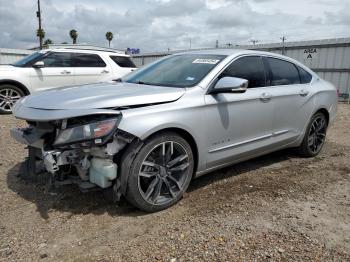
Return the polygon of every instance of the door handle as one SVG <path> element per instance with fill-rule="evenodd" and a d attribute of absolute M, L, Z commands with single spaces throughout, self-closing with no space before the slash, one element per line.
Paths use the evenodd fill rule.
<path fill-rule="evenodd" d="M 60 73 L 63 74 L 71 74 L 71 72 L 66 70 L 64 70 Z"/>
<path fill-rule="evenodd" d="M 304 89 L 302 90 L 301 90 L 299 94 L 300 94 L 300 96 L 304 97 L 308 95 L 309 93 L 309 91 Z"/>
<path fill-rule="evenodd" d="M 269 102 L 270 101 L 272 96 L 270 96 L 272 95 L 268 93 L 264 93 L 260 96 L 260 100 L 263 102 Z"/>
<path fill-rule="evenodd" d="M 108 70 L 104 70 L 100 72 L 103 74 L 108 74 L 110 72 Z"/>

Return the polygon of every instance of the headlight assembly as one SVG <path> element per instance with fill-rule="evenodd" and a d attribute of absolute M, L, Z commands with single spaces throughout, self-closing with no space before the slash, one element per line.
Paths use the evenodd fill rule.
<path fill-rule="evenodd" d="M 56 138 L 54 145 L 68 144 L 86 141 L 96 139 L 102 138 L 110 134 L 116 127 L 118 123 L 118 118 L 113 118 L 115 119 L 110 119 L 79 126 L 74 127 L 65 129 L 60 132 Z"/>

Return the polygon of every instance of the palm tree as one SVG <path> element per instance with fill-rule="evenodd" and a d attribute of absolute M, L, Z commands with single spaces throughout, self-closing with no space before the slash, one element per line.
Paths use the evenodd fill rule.
<path fill-rule="evenodd" d="M 43 45 L 46 47 L 48 47 L 48 46 L 53 44 L 53 41 L 52 40 L 48 38 L 48 39 L 45 40 Z"/>
<path fill-rule="evenodd" d="M 70 30 L 69 34 L 73 41 L 73 44 L 76 44 L 77 42 L 78 34 L 76 30 L 75 29 L 71 29 L 73 30 Z"/>
<path fill-rule="evenodd" d="M 109 43 L 109 48 L 110 46 L 110 44 L 113 38 L 113 33 L 111 32 L 107 32 L 106 35 L 106 39 L 107 39 Z"/>
<path fill-rule="evenodd" d="M 37 37 L 39 37 L 40 43 L 40 48 L 42 48 L 42 42 L 45 36 L 45 31 L 42 29 L 38 29 L 36 33 Z"/>

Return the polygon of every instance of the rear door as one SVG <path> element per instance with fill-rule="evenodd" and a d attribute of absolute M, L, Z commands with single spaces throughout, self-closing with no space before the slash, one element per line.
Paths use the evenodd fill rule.
<path fill-rule="evenodd" d="M 30 81 L 32 86 L 36 91 L 57 87 L 67 86 L 75 84 L 74 69 L 73 64 L 73 53 L 67 52 L 50 52 L 42 58 L 40 58 L 40 61 L 43 61 L 45 66 L 42 68 L 38 68 L 30 67 L 29 70 Z"/>
<path fill-rule="evenodd" d="M 118 78 L 122 77 L 135 70 L 136 68 L 135 64 L 133 62 L 130 57 L 126 56 L 114 55 L 110 55 L 110 59 L 115 63 L 115 67 L 114 68 L 113 73 L 116 78 Z"/>
<path fill-rule="evenodd" d="M 268 149 L 269 144 L 271 143 L 273 114 L 273 107 L 271 101 L 271 88 L 266 86 L 266 76 L 263 62 L 261 56 L 245 56 L 233 61 L 221 74 L 219 78 L 227 76 L 243 78 L 249 80 L 249 89 L 244 93 L 232 93 L 208 94 L 205 96 L 206 110 L 204 113 L 206 117 L 208 128 L 205 130 L 207 139 L 207 168 L 211 168 L 233 162 L 245 157 L 263 152 Z"/>
<path fill-rule="evenodd" d="M 107 65 L 107 64 L 98 54 L 80 53 L 74 53 L 75 76 L 75 81 L 77 85 L 92 83 L 102 82 L 111 80 L 112 72 L 111 67 Z"/>
<path fill-rule="evenodd" d="M 272 90 L 274 111 L 273 114 L 273 132 L 276 134 L 273 139 L 275 143 L 287 144 L 293 142 L 301 133 L 311 114 L 313 107 L 312 96 L 311 98 L 309 87 L 312 76 L 301 68 L 288 61 L 271 57 L 264 57 L 264 61 L 267 68 L 269 85 L 274 89 Z"/>

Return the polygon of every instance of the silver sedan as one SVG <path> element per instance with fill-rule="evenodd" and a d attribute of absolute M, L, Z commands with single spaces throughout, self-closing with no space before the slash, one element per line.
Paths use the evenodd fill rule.
<path fill-rule="evenodd" d="M 13 111 L 16 118 L 28 120 L 29 128 L 12 130 L 12 136 L 29 147 L 29 174 L 35 175 L 38 171 L 34 162 L 41 161 L 56 185 L 75 183 L 84 191 L 101 188 L 110 192 L 114 201 L 123 196 L 135 206 L 147 212 L 162 210 L 176 203 L 187 189 L 191 179 L 229 165 L 278 150 L 291 147 L 297 148 L 302 156 L 313 157 L 319 153 L 325 141 L 327 128 L 336 117 L 337 95 L 335 87 L 322 79 L 312 71 L 300 63 L 287 57 L 265 52 L 238 50 L 207 50 L 182 53 L 166 57 L 142 68 L 115 82 L 62 88 L 28 96 L 16 103 Z"/>

